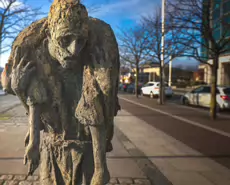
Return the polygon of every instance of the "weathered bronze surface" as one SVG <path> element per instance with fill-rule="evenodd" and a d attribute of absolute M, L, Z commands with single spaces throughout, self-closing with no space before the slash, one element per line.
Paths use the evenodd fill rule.
<path fill-rule="evenodd" d="M 12 46 L 11 54 L 2 75 L 3 87 L 7 92 L 18 96 L 25 108 L 29 119 L 29 128 L 25 140 L 26 151 L 25 152 L 24 163 L 28 165 L 28 174 L 31 176 L 40 164 L 40 177 L 42 185 L 75 185 L 79 184 L 92 185 L 101 185 L 109 182 L 110 177 L 106 162 L 106 152 L 112 151 L 112 146 L 111 142 L 113 135 L 114 117 L 120 108 L 117 95 L 119 72 L 119 54 L 117 42 L 111 27 L 103 21 L 89 17 L 84 5 L 75 0 L 54 0 L 49 13 L 48 17 L 33 23 L 27 28 L 22 31 L 15 40 Z"/>

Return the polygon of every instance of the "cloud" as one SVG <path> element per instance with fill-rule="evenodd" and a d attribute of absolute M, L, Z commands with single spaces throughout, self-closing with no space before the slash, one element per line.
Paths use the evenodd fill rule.
<path fill-rule="evenodd" d="M 7 63 L 10 53 L 10 51 L 9 51 L 7 52 L 6 52 L 2 54 L 1 53 L 0 60 L 0 67 L 5 67 L 5 63 Z"/>
<path fill-rule="evenodd" d="M 122 11 L 129 9 L 130 5 L 130 4 L 135 5 L 141 0 L 123 0 L 125 1 L 120 1 L 119 3 L 119 1 L 115 3 L 103 4 L 101 4 L 98 10 L 99 11 L 94 12 L 93 15 L 93 16 L 97 17 L 101 17 L 108 16 L 108 14 L 117 14 L 121 12 Z"/>
<path fill-rule="evenodd" d="M 92 16 L 100 18 L 106 18 L 111 17 L 112 19 L 116 19 L 118 20 L 126 18 L 137 20 L 143 15 L 150 12 L 154 11 L 154 7 L 157 3 L 159 1 L 145 0 L 121 0 L 114 3 L 101 4 L 98 10 L 97 11 L 92 13 Z"/>

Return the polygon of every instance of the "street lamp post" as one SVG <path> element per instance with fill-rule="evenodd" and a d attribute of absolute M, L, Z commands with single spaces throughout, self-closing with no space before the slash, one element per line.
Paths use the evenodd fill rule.
<path fill-rule="evenodd" d="M 161 73 L 162 77 L 161 75 L 162 79 L 161 82 L 160 86 L 161 84 L 161 88 L 160 91 L 161 89 L 159 100 L 160 103 L 163 103 L 164 101 L 164 61 L 165 47 L 164 49 L 165 45 L 165 10 L 166 0 L 162 0 L 162 31 L 161 46 Z"/>
<path fill-rule="evenodd" d="M 168 85 L 171 86 L 172 84 L 172 55 L 170 56 L 169 67 L 169 77 L 168 82 L 169 80 Z"/>

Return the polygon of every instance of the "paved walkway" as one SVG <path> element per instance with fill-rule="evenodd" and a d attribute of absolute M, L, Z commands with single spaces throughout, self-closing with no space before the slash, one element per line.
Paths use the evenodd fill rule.
<path fill-rule="evenodd" d="M 35 176 L 31 177 L 26 177 L 27 169 L 23 164 L 24 146 L 24 137 L 26 133 L 27 129 L 27 120 L 23 106 L 15 106 L 15 107 L 7 111 L 0 115 L 0 139 L 1 143 L 0 148 L 0 185 L 4 184 L 5 185 L 19 185 L 31 185 L 38 184 L 38 169 L 35 173 Z M 112 178 L 110 184 L 136 184 L 149 185 L 150 183 L 146 176 L 144 172 L 140 169 L 135 161 L 125 148 L 122 142 L 118 137 L 119 133 L 119 130 L 115 130 L 115 135 L 113 141 L 114 150 L 108 154 L 107 160 L 110 173 Z"/>
<path fill-rule="evenodd" d="M 19 104 L 20 103 L 19 99 L 15 96 L 11 95 L 2 95 L 4 96 L 0 96 L 0 113 L 6 110 L 8 110 L 8 109 L 13 107 L 14 106 Z"/>
<path fill-rule="evenodd" d="M 161 111 L 152 109 L 147 111 L 147 109 L 131 103 L 129 102 L 122 107 L 127 109 L 123 110 L 116 119 L 116 127 L 122 131 L 133 144 L 133 145 L 141 150 L 149 159 L 173 185 L 230 185 L 230 170 L 221 164 L 216 162 L 205 155 L 192 148 L 171 136 L 166 134 L 159 129 L 173 131 L 176 133 L 184 133 L 183 136 L 185 138 L 190 136 L 192 140 L 196 133 L 189 133 L 189 130 L 183 130 L 175 131 L 176 126 L 181 122 L 181 128 L 188 123 L 184 120 L 177 120 L 171 116 L 171 117 L 166 114 L 161 113 Z M 217 146 L 215 142 L 212 143 L 215 145 L 216 149 L 225 147 L 228 148 L 229 146 L 226 142 Z M 125 110 L 135 110 L 135 114 L 140 116 L 141 120 Z M 200 138 L 206 141 L 207 134 Z M 199 131 L 197 128 L 197 135 L 199 138 Z M 167 105 L 163 109 L 169 109 Z M 196 117 L 195 113 L 191 118 Z M 145 117 L 148 123 L 143 120 Z M 220 160 L 224 157 L 220 156 Z M 225 141 L 228 141 L 227 136 Z M 182 112 L 184 110 L 178 110 Z M 226 156 L 227 160 L 229 156 Z M 159 128 L 158 130 L 155 125 Z M 154 179 L 154 174 L 153 175 L 153 181 Z"/>

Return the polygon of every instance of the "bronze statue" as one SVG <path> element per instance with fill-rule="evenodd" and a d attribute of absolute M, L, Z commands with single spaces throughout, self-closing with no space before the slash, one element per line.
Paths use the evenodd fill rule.
<path fill-rule="evenodd" d="M 77 184 L 94 185 L 100 185 L 108 183 L 110 178 L 106 162 L 106 152 L 112 151 L 112 144 L 114 117 L 120 108 L 118 101 L 117 94 L 120 64 L 118 46 L 113 32 L 109 25 L 100 20 L 89 17 L 86 8 L 79 1 L 73 0 L 54 0 L 49 13 L 48 17 L 33 23 L 27 28 L 22 31 L 15 40 L 12 46 L 12 51 L 3 73 L 2 72 L 3 87 L 7 92 L 18 96 L 25 108 L 29 118 L 29 128 L 25 140 L 26 150 L 24 160 L 25 164 L 28 164 L 28 174 L 32 175 L 40 163 L 40 177 L 42 185 L 73 185 Z"/>

